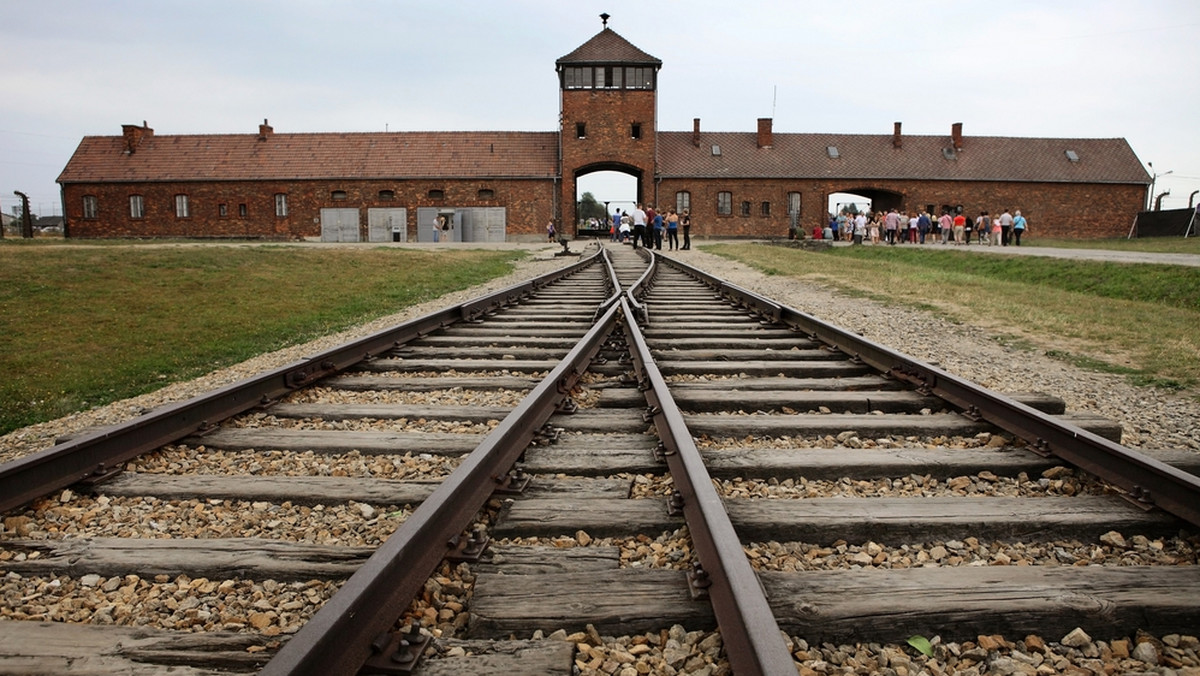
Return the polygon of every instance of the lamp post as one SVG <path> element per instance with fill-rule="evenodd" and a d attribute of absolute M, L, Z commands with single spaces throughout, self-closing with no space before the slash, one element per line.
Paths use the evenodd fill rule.
<path fill-rule="evenodd" d="M 1150 185 L 1150 189 L 1147 195 L 1146 211 L 1149 211 L 1155 194 L 1154 190 L 1157 178 L 1160 176 L 1165 176 L 1173 173 L 1173 169 L 1161 174 L 1153 173 L 1153 166 L 1152 162 L 1148 162 L 1148 165 L 1152 171 L 1152 180 Z"/>

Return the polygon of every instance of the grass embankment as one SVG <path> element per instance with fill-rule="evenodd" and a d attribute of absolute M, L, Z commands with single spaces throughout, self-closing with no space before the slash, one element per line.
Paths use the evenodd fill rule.
<path fill-rule="evenodd" d="M 1133 383 L 1200 392 L 1200 268 L 1159 265 L 1102 263 L 1027 256 L 992 255 L 912 247 L 849 247 L 817 253 L 781 247 L 741 244 L 705 247 L 714 253 L 738 260 L 768 273 L 826 282 L 852 294 L 937 312 L 955 322 L 981 325 L 992 331 L 997 341 L 1042 352 L 1086 368 L 1127 375 Z"/>
<path fill-rule="evenodd" d="M 0 374 L 0 433 L 157 389 L 282 347 L 298 344 L 509 273 L 525 252 L 446 250 L 428 252 L 388 248 L 348 249 L 284 246 L 118 246 L 84 247 L 0 246 Z"/>

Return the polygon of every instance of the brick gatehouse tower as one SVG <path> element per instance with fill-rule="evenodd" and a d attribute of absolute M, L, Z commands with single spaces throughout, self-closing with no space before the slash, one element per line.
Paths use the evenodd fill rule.
<path fill-rule="evenodd" d="M 607 15 L 602 15 L 605 25 L 602 31 L 569 54 L 555 61 L 560 87 L 559 139 L 561 185 L 558 192 L 557 222 L 570 225 L 574 218 L 578 178 L 597 171 L 613 171 L 632 175 L 637 181 L 637 202 L 645 202 L 652 193 L 657 147 L 657 76 L 663 62 L 636 47 L 607 27 Z"/>

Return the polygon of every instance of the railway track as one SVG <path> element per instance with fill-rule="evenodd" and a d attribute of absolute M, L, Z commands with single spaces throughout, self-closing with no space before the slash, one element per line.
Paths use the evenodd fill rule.
<path fill-rule="evenodd" d="M 0 537 L 0 571 L 5 573 L 0 673 L 159 673 L 169 664 L 183 673 L 571 673 L 793 673 L 825 645 L 896 643 L 918 634 L 956 641 L 998 634 L 1055 641 L 1079 628 L 1099 637 L 1191 633 L 1200 618 L 1200 569 L 1195 564 L 1200 482 L 1186 471 L 1134 454 L 1111 440 L 1119 427 L 1062 412 L 1061 402 L 1041 394 L 998 395 L 671 261 L 612 247 L 558 273 L 446 310 L 115 429 L 97 432 L 0 468 L 5 528 Z M 949 654 L 943 645 L 937 660 L 966 669 L 984 658 Z M 1159 553 L 1157 566 L 1130 554 L 1138 548 Z M 1195 473 L 1196 458 L 1181 454 L 1172 464 Z"/>

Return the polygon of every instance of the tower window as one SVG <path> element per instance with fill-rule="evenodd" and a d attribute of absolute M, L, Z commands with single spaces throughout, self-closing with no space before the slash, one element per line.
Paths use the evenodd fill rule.
<path fill-rule="evenodd" d="M 578 139 L 582 139 L 586 138 L 586 122 L 577 122 L 575 126 L 576 128 L 576 135 Z"/>
<path fill-rule="evenodd" d="M 635 122 L 631 124 L 631 137 L 634 139 L 642 139 L 642 128 L 640 123 Z"/>

